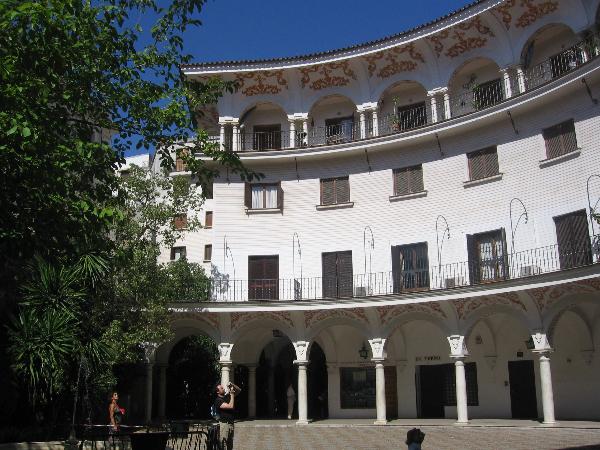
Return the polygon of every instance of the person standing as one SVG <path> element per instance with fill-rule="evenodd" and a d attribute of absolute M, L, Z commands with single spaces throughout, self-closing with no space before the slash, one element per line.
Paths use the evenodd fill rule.
<path fill-rule="evenodd" d="M 291 420 L 292 416 L 295 400 L 296 402 L 296 394 L 293 388 L 291 382 L 288 386 L 286 394 L 287 396 L 287 418 Z"/>
<path fill-rule="evenodd" d="M 241 392 L 241 388 L 231 382 L 227 384 L 228 392 L 226 392 L 225 387 L 221 384 L 217 385 L 216 390 L 217 395 L 214 404 L 214 409 L 218 412 L 219 430 L 219 448 L 223 450 L 233 450 L 235 407 L 235 397 Z"/>
<path fill-rule="evenodd" d="M 120 425 L 122 421 L 122 418 L 125 412 L 124 408 L 119 407 L 118 402 L 119 397 L 117 392 L 113 392 L 111 396 L 111 401 L 109 405 L 109 417 L 111 429 L 112 432 L 116 432 L 119 431 Z"/>

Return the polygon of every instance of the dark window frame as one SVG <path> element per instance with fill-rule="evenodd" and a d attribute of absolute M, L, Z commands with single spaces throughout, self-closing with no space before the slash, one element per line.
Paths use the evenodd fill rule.
<path fill-rule="evenodd" d="M 282 133 L 281 124 L 269 124 L 265 125 L 253 125 L 253 150 L 257 151 L 278 150 L 282 148 Z"/>
<path fill-rule="evenodd" d="M 553 159 L 573 152 L 578 149 L 576 132 L 573 119 L 569 119 L 543 129 L 542 134 L 546 150 L 546 159 Z M 553 148 L 553 144 L 557 146 L 557 148 Z M 551 141 L 556 138 L 555 142 Z"/>
<path fill-rule="evenodd" d="M 376 398 L 375 399 L 376 383 L 375 367 L 341 367 L 339 375 L 340 379 L 340 409 L 371 409 L 375 408 Z M 365 377 L 364 386 L 358 391 L 352 379 L 355 372 L 365 372 Z"/>
<path fill-rule="evenodd" d="M 498 155 L 496 146 L 492 146 L 467 153 L 468 166 L 469 172 L 469 181 L 474 181 L 486 179 L 500 174 L 499 167 Z M 477 176 L 475 163 L 482 165 L 481 166 L 480 170 L 483 174 L 481 176 Z M 491 163 L 489 155 L 496 155 Z"/>
<path fill-rule="evenodd" d="M 279 299 L 279 255 L 248 255 L 248 300 L 275 300 Z M 269 264 L 269 260 L 275 263 L 277 274 L 273 277 L 256 277 L 252 276 L 253 272 L 259 271 L 264 272 Z"/>
<path fill-rule="evenodd" d="M 212 261 L 212 244 L 206 244 L 204 247 L 204 260 L 205 262 L 209 262 Z"/>
<path fill-rule="evenodd" d="M 214 216 L 214 212 L 212 211 L 205 211 L 205 224 L 204 228 L 205 228 L 209 229 L 213 227 Z M 210 221 L 209 219 L 210 217 Z"/>
<path fill-rule="evenodd" d="M 253 211 L 257 211 L 269 209 L 276 209 L 283 210 L 284 203 L 283 202 L 284 196 L 284 192 L 281 186 L 281 182 L 265 183 L 245 183 L 245 206 L 247 210 Z M 266 187 L 271 187 L 274 186 L 277 188 L 277 197 L 276 201 L 277 205 L 275 208 L 266 208 Z M 263 196 L 263 207 L 253 207 L 252 202 L 252 189 L 255 187 L 261 187 Z"/>
<path fill-rule="evenodd" d="M 174 216 L 173 221 L 173 225 L 176 230 L 183 230 L 187 229 L 188 220 L 187 213 L 182 213 Z"/>
<path fill-rule="evenodd" d="M 416 193 L 424 192 L 424 181 L 422 164 L 393 169 L 393 195 L 396 196 L 408 195 Z M 406 172 L 406 179 L 407 189 L 404 191 L 400 191 L 399 181 L 400 175 Z M 417 173 L 419 180 L 417 183 L 418 190 L 412 188 L 415 183 L 413 177 L 413 173 Z"/>
<path fill-rule="evenodd" d="M 170 260 L 173 261 L 184 258 L 187 256 L 187 251 L 186 246 L 173 246 L 175 247 L 171 247 L 170 256 Z M 176 260 L 175 256 L 178 251 L 180 252 L 180 256 Z"/>
<path fill-rule="evenodd" d="M 406 131 L 421 127 L 422 126 L 427 125 L 427 112 L 426 101 L 396 107 L 396 115 L 397 131 Z"/>
<path fill-rule="evenodd" d="M 392 246 L 392 265 L 393 287 L 394 293 L 429 290 L 430 286 L 428 246 L 428 242 L 420 242 L 404 245 Z M 410 254 L 410 257 L 405 257 Z M 399 264 L 402 263 L 402 268 Z"/>
<path fill-rule="evenodd" d="M 320 179 L 320 206 L 328 206 L 333 205 L 350 203 L 350 189 L 349 176 L 338 177 L 326 178 Z M 324 203 L 323 196 L 324 183 L 333 181 L 333 188 L 332 186 L 333 196 L 333 202 L 329 203 Z M 346 193 L 347 201 L 338 201 L 338 187 L 339 181 L 345 181 L 347 186 L 347 195 Z"/>

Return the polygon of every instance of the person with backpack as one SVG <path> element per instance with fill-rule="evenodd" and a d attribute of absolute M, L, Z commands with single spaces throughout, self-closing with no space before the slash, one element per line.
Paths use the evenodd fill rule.
<path fill-rule="evenodd" d="M 215 420 L 219 421 L 219 448 L 223 450 L 233 450 L 235 407 L 235 396 L 241 392 L 241 388 L 231 382 L 227 384 L 227 391 L 222 384 L 216 385 L 216 397 L 213 405 L 211 408 L 211 414 Z"/>

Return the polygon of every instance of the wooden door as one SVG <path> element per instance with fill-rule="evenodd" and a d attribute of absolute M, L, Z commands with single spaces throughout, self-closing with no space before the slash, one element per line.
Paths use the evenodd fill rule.
<path fill-rule="evenodd" d="M 387 419 L 394 419 L 398 417 L 398 407 L 397 384 L 397 374 L 395 366 L 385 366 L 384 370 L 385 376 L 386 409 L 386 413 Z"/>
<path fill-rule="evenodd" d="M 272 255 L 270 256 L 249 256 L 248 263 L 248 298 L 252 300 L 275 300 L 279 298 L 278 267 L 278 255 Z"/>
<path fill-rule="evenodd" d="M 322 254 L 322 283 L 323 297 L 330 298 L 351 297 L 353 294 L 353 278 L 352 255 L 352 251 L 344 251 L 342 252 L 327 252 Z"/>
<path fill-rule="evenodd" d="M 517 419 L 536 419 L 538 416 L 534 369 L 533 361 L 529 360 L 522 360 L 518 361 L 508 361 L 511 407 L 512 418 Z"/>
<path fill-rule="evenodd" d="M 592 258 L 591 247 L 588 228 L 587 215 L 585 210 L 575 212 L 554 218 L 556 228 L 557 240 L 560 264 L 561 269 L 565 269 L 587 265 L 592 263 Z"/>

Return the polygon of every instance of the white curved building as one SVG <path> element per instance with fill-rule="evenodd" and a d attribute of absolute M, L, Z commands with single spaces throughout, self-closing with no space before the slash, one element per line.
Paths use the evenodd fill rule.
<path fill-rule="evenodd" d="M 245 165 L 266 175 L 259 183 L 245 184 L 237 175 L 224 172 L 214 181 L 212 198 L 205 203 L 206 228 L 185 237 L 165 258 L 186 254 L 190 261 L 204 262 L 214 278 L 206 299 L 183 299 L 174 305 L 173 328 L 177 339 L 157 349 L 152 361 L 163 368 L 176 341 L 191 334 L 207 334 L 219 345 L 223 380 L 232 377 L 246 385 L 243 413 L 249 416 L 280 416 L 288 383 L 297 391 L 298 423 L 323 416 L 369 418 L 381 424 L 392 418 L 448 417 L 464 423 L 471 418 L 539 418 L 548 424 L 561 419 L 600 419 L 600 360 L 594 349 L 600 345 L 600 274 L 595 236 L 600 227 L 591 217 L 600 200 L 600 39 L 597 34 L 599 0 L 481 0 L 441 19 L 397 35 L 349 48 L 293 58 L 186 65 L 181 71 L 189 80 L 216 76 L 239 82 L 239 89 L 199 114 L 199 120 L 224 147 L 239 154 Z M 155 376 L 160 387 L 155 415 L 165 413 L 165 370 Z"/>

